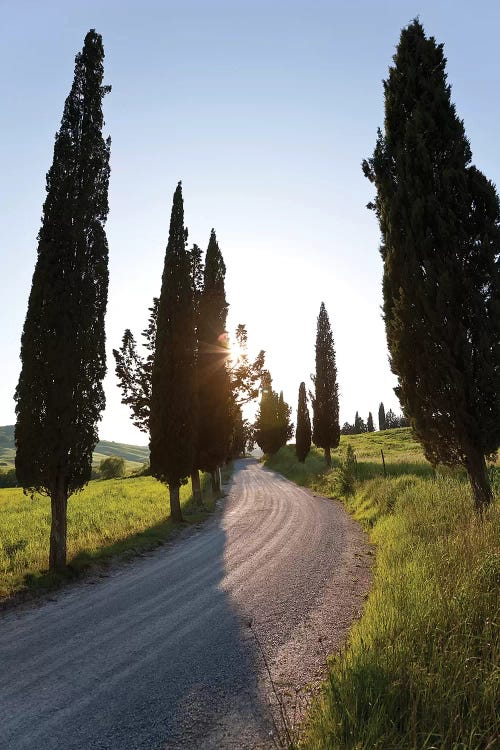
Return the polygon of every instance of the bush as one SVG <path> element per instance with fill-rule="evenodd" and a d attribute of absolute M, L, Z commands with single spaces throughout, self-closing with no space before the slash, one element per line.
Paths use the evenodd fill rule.
<path fill-rule="evenodd" d="M 355 452 L 350 442 L 347 446 L 345 460 L 341 461 L 340 466 L 338 470 L 339 492 L 342 496 L 347 497 L 355 495 L 355 484 L 357 468 L 357 460 Z"/>
<path fill-rule="evenodd" d="M 102 478 L 106 480 L 116 478 L 123 477 L 125 473 L 125 462 L 123 458 L 115 456 L 110 456 L 101 461 L 99 467 Z"/>
<path fill-rule="evenodd" d="M 0 471 L 0 488 L 10 488 L 17 487 L 18 485 L 16 474 L 14 468 L 4 471 Z"/>

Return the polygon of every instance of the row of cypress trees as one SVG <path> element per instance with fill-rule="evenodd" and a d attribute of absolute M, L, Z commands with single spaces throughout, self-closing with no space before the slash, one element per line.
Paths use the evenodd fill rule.
<path fill-rule="evenodd" d="M 225 265 L 213 229 L 210 236 L 203 272 L 203 283 L 200 287 L 200 253 L 196 245 L 188 252 L 181 182 L 175 190 L 158 307 L 155 350 L 151 374 L 150 411 L 149 418 L 151 474 L 169 486 L 171 516 L 174 521 L 182 521 L 179 494 L 180 485 L 191 475 L 194 498 L 201 503 L 199 470 L 210 472 L 217 489 L 220 465 L 229 458 L 234 412 L 237 407 L 232 398 L 231 381 L 227 366 L 228 353 L 226 327 L 227 305 L 225 294 Z"/>
<path fill-rule="evenodd" d="M 311 376 L 315 391 L 309 393 L 313 410 L 313 417 L 312 428 L 309 414 L 305 382 L 301 382 L 299 389 L 297 412 L 296 447 L 296 454 L 300 462 L 304 462 L 311 448 L 311 440 L 317 446 L 324 450 L 326 466 L 331 466 L 331 450 L 338 446 L 340 440 L 338 387 L 336 361 L 333 336 L 327 311 L 322 301 L 317 321 L 315 352 L 315 374 Z"/>
<path fill-rule="evenodd" d="M 47 175 L 47 192 L 38 240 L 38 254 L 21 342 L 21 371 L 16 392 L 16 476 L 26 492 L 47 494 L 51 499 L 50 570 L 66 566 L 67 506 L 69 496 L 83 487 L 91 478 L 92 454 L 98 439 L 97 426 L 106 402 L 102 382 L 106 371 L 104 322 L 108 288 L 108 247 L 104 228 L 108 212 L 110 139 L 103 139 L 102 99 L 111 87 L 102 85 L 104 53 L 101 36 L 92 30 L 86 35 L 82 52 L 76 56 L 74 78 L 55 141 L 53 163 Z M 126 330 L 120 351 L 114 351 L 125 403 L 131 407 L 135 426 L 150 433 L 151 473 L 169 485 L 172 519 L 180 521 L 179 485 L 191 475 L 195 498 L 201 502 L 199 469 L 211 472 L 217 485 L 218 467 L 229 455 L 231 442 L 241 444 L 246 427 L 241 412 L 241 403 L 254 397 L 264 363 L 263 351 L 253 363 L 244 355 L 231 375 L 227 366 L 225 266 L 213 229 L 203 267 L 198 246 L 188 251 L 181 183 L 174 194 L 160 297 L 154 300 L 145 334 L 147 357 L 139 357 L 131 331 Z M 246 327 L 238 326 L 237 337 L 240 344 L 246 344 Z"/>

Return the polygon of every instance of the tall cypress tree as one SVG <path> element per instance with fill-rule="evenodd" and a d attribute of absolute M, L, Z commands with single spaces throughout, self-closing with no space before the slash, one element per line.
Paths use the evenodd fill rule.
<path fill-rule="evenodd" d="M 181 182 L 174 192 L 169 234 L 158 308 L 155 354 L 152 371 L 150 418 L 150 462 L 152 475 L 169 486 L 171 518 L 177 522 L 182 521 L 179 494 L 180 486 L 190 474 L 194 463 L 196 431 L 196 351 L 194 299 L 191 258 L 186 246 L 187 234 L 184 227 L 184 213 Z"/>
<path fill-rule="evenodd" d="M 382 431 L 386 429 L 386 421 L 385 408 L 383 402 L 381 402 L 379 406 L 378 414 L 379 430 Z"/>
<path fill-rule="evenodd" d="M 370 411 L 368 415 L 367 426 L 367 431 L 369 432 L 373 432 L 374 430 L 374 426 L 372 413 Z"/>
<path fill-rule="evenodd" d="M 197 463 L 199 468 L 211 473 L 215 484 L 217 484 L 218 468 L 229 456 L 233 424 L 231 383 L 227 367 L 228 351 L 226 324 L 228 306 L 225 295 L 225 276 L 226 268 L 217 241 L 215 232 L 212 228 L 206 255 L 202 290 L 199 304 L 198 341 L 198 379 L 199 411 L 198 456 Z"/>
<path fill-rule="evenodd" d="M 102 85 L 104 53 L 101 36 L 92 30 L 86 35 L 82 52 L 76 56 L 74 82 L 65 103 L 60 129 L 56 135 L 52 165 L 47 175 L 47 195 L 43 209 L 42 225 L 38 237 L 38 254 L 21 342 L 22 368 L 15 396 L 17 420 L 15 432 L 17 477 L 25 490 L 43 492 L 51 497 L 50 570 L 61 569 L 66 563 L 66 522 L 68 497 L 83 487 L 91 475 L 92 452 L 98 440 L 97 425 L 105 403 L 102 381 L 106 371 L 104 322 L 108 287 L 108 247 L 104 228 L 108 212 L 108 192 L 110 140 L 103 141 L 102 99 L 111 88 Z"/>
<path fill-rule="evenodd" d="M 492 493 L 484 456 L 498 449 L 500 440 L 500 206 L 494 186 L 471 163 L 471 152 L 462 121 L 457 116 L 446 77 L 443 47 L 427 36 L 417 19 L 403 30 L 385 88 L 385 133 L 380 132 L 372 159 L 364 163 L 364 172 L 377 188 L 375 206 L 382 234 L 384 315 L 392 369 L 399 379 L 397 394 L 431 464 L 464 465 L 469 475 L 478 511 L 491 502 Z"/>
<path fill-rule="evenodd" d="M 327 311 L 322 301 L 317 322 L 316 351 L 316 371 L 312 379 L 316 390 L 312 395 L 313 415 L 313 441 L 315 445 L 324 449 L 325 461 L 327 466 L 331 466 L 331 449 L 337 447 L 340 441 L 339 408 L 337 373 L 333 338 Z"/>
<path fill-rule="evenodd" d="M 297 415 L 296 442 L 296 454 L 299 461 L 304 462 L 310 451 L 311 445 L 311 425 L 308 407 L 305 383 L 301 382 L 299 389 Z"/>

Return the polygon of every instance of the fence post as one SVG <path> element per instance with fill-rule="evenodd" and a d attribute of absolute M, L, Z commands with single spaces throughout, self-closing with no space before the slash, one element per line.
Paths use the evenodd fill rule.
<path fill-rule="evenodd" d="M 383 450 L 381 448 L 381 454 L 383 466 L 384 475 L 385 479 L 387 477 L 385 461 L 384 456 Z"/>

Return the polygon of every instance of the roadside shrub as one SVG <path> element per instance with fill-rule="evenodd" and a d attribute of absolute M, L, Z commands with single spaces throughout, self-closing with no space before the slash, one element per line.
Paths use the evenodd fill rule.
<path fill-rule="evenodd" d="M 0 471 L 0 488 L 10 488 L 17 487 L 18 485 L 16 474 L 14 468 L 4 471 Z"/>
<path fill-rule="evenodd" d="M 101 461 L 99 467 L 100 472 L 103 479 L 107 480 L 124 476 L 125 472 L 125 462 L 123 458 L 115 456 L 110 456 Z"/>
<path fill-rule="evenodd" d="M 350 442 L 347 446 L 345 459 L 340 462 L 340 466 L 338 470 L 338 490 L 341 495 L 345 497 L 353 496 L 355 492 L 355 488 L 357 468 L 357 460 L 355 452 Z"/>

